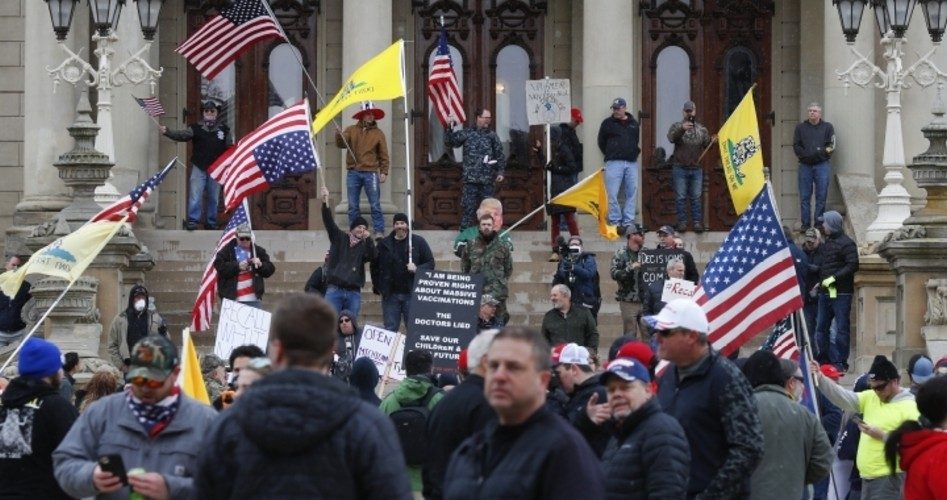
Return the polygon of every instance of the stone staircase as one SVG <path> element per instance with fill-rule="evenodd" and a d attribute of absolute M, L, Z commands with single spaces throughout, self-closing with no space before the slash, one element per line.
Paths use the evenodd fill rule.
<path fill-rule="evenodd" d="M 212 251 L 220 234 L 216 231 L 150 230 L 136 230 L 136 234 L 147 247 L 156 260 L 156 267 L 147 274 L 146 285 L 154 297 L 159 311 L 166 320 L 170 331 L 176 334 L 189 324 L 191 311 L 205 266 L 213 258 Z M 510 280 L 510 295 L 508 307 L 512 323 L 540 327 L 544 313 L 550 309 L 549 288 L 557 264 L 548 262 L 550 252 L 547 232 L 531 231 L 513 231 L 514 270 Z M 320 265 L 328 248 L 328 239 L 324 231 L 256 231 L 257 242 L 266 249 L 277 268 L 275 275 L 266 280 L 265 309 L 272 310 L 283 295 L 301 291 L 311 272 Z M 624 244 L 624 240 L 606 241 L 586 229 L 585 250 L 596 253 L 603 299 L 598 321 L 603 353 L 614 339 L 622 334 L 619 308 L 614 299 L 616 285 L 609 275 L 609 264 L 614 251 Z M 452 254 L 451 247 L 456 231 L 417 231 L 430 243 L 438 269 L 460 272 L 460 260 Z M 716 232 L 699 235 L 688 233 L 684 238 L 686 247 L 694 256 L 701 270 L 720 245 L 726 233 Z M 371 293 L 371 285 L 367 284 L 363 291 L 362 323 L 382 325 L 380 297 Z M 212 350 L 214 334 L 209 331 L 193 336 L 201 352 Z M 654 234 L 649 234 L 645 244 L 649 247 L 656 246 Z"/>

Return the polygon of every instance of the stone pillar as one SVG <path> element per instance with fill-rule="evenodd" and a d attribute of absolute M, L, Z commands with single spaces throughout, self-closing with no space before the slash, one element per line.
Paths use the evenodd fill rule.
<path fill-rule="evenodd" d="M 588 123 L 579 129 L 585 146 L 584 153 L 586 172 L 591 173 L 603 166 L 602 155 L 597 146 L 598 123 L 610 114 L 609 106 L 613 99 L 619 96 L 625 98 L 628 104 L 628 112 L 636 116 L 640 103 L 640 95 L 633 95 L 634 69 L 638 63 L 638 53 L 634 49 L 640 45 L 635 41 L 638 34 L 635 29 L 634 2 L 623 0 L 585 0 L 582 16 L 582 79 L 583 111 Z"/>
<path fill-rule="evenodd" d="M 355 2 L 343 2 L 342 45 L 342 78 L 347 79 L 359 66 L 392 44 L 392 3 L 388 0 L 364 0 Z M 378 122 L 378 128 L 385 132 L 389 154 L 392 152 L 392 127 L 403 120 L 401 111 L 393 114 L 393 105 L 399 105 L 395 108 L 401 110 L 400 98 L 393 101 L 377 101 L 373 104 L 385 112 L 385 117 Z M 400 210 L 392 202 L 391 178 L 380 186 L 380 193 L 382 210 L 385 215 L 385 227 L 390 228 L 390 215 Z M 341 181 L 340 204 L 336 206 L 335 213 L 346 214 L 348 210 L 345 162 L 346 151 L 340 150 L 342 172 L 340 177 Z M 357 107 L 351 106 L 337 117 L 343 129 L 355 122 L 351 118 Z M 370 208 L 363 190 L 360 199 L 360 210 L 363 217 L 371 223 Z M 403 159 L 390 157 L 390 173 L 398 172 L 403 175 Z M 334 124 L 328 124 L 325 129 L 327 133 L 334 137 Z M 330 143 L 330 148 L 334 148 L 334 138 Z M 343 227 L 348 227 L 347 217 L 346 222 Z M 402 167 L 396 169 L 396 164 Z"/>

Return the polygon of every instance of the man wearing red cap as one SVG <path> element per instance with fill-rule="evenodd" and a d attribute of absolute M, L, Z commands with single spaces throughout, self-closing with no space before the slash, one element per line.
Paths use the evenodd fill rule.
<path fill-rule="evenodd" d="M 584 121 L 580 108 L 572 107 L 571 112 L 571 122 L 562 124 L 551 130 L 552 156 L 546 167 L 550 173 L 551 185 L 551 197 L 555 197 L 575 185 L 578 178 L 578 173 L 583 170 L 583 146 L 579 140 L 575 129 Z M 558 240 L 563 219 L 564 219 L 572 236 L 579 235 L 579 230 L 575 218 L 575 208 L 555 205 L 551 205 L 549 209 L 551 220 L 551 233 L 552 255 L 549 260 L 553 262 L 559 261 L 558 247 Z"/>
<path fill-rule="evenodd" d="M 384 221 L 380 201 L 380 184 L 386 181 L 389 171 L 389 156 L 384 132 L 378 128 L 376 122 L 385 116 L 384 111 L 375 107 L 371 101 L 361 103 L 360 110 L 352 116 L 359 122 L 348 127 L 342 132 L 336 131 L 336 144 L 339 148 L 346 149 L 346 167 L 348 171 L 346 182 L 348 201 L 348 215 L 350 224 L 361 215 L 359 203 L 362 187 L 364 189 L 370 205 L 374 235 L 376 239 L 384 237 Z"/>

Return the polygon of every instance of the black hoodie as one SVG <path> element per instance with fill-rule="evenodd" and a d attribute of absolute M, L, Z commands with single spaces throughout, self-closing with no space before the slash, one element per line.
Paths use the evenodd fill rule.
<path fill-rule="evenodd" d="M 6 444 L 0 439 L 0 498 L 7 499 L 66 499 L 71 498 L 63 492 L 54 478 L 51 454 L 58 446 L 78 416 L 77 410 L 59 394 L 57 389 L 40 379 L 29 377 L 20 377 L 13 380 L 0 397 L 0 430 L 6 439 L 10 433 L 23 439 Z M 22 448 L 24 444 L 31 446 L 31 451 L 25 452 Z M 15 418 L 20 424 L 13 423 Z M 31 435 L 25 435 L 28 429 Z"/>
<path fill-rule="evenodd" d="M 254 384 L 229 411 L 223 413 L 207 437 L 205 447 L 199 458 L 194 484 L 195 499 L 252 498 L 412 499 L 411 489 L 399 441 L 392 422 L 376 408 L 361 400 L 355 391 L 330 377 L 309 370 L 287 369 L 270 375 Z"/>

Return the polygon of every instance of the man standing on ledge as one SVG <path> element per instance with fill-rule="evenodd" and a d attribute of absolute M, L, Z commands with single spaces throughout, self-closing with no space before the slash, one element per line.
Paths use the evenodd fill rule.
<path fill-rule="evenodd" d="M 696 104 L 688 100 L 683 107 L 683 120 L 672 124 L 667 134 L 668 140 L 674 144 L 674 151 L 671 157 L 673 185 L 676 197 L 676 230 L 681 233 L 687 230 L 686 201 L 690 198 L 692 223 L 694 232 L 701 234 L 704 230 L 702 214 L 702 205 L 703 171 L 698 161 L 703 152 L 711 143 L 713 139 L 705 126 L 696 121 Z"/>
<path fill-rule="evenodd" d="M 387 180 L 389 169 L 389 158 L 384 131 L 378 128 L 376 122 L 385 116 L 384 111 L 375 107 L 371 101 L 362 103 L 358 112 L 352 117 L 359 122 L 348 127 L 342 132 L 336 131 L 335 141 L 338 147 L 346 150 L 346 164 L 347 172 L 346 183 L 348 199 L 348 215 L 350 224 L 357 218 L 361 217 L 360 206 L 360 194 L 363 187 L 370 205 L 374 237 L 379 239 L 384 237 L 384 221 L 380 201 L 380 184 Z"/>
<path fill-rule="evenodd" d="M 814 101 L 808 105 L 808 119 L 797 125 L 794 132 L 793 149 L 799 160 L 798 173 L 798 186 L 800 197 L 801 233 L 812 227 L 811 200 L 814 184 L 815 188 L 815 216 L 816 220 L 823 215 L 831 173 L 830 159 L 836 144 L 836 138 L 832 124 L 822 120 L 822 107 Z"/>
<path fill-rule="evenodd" d="M 462 195 L 461 199 L 462 215 L 460 225 L 462 230 L 476 224 L 475 211 L 482 199 L 494 197 L 496 184 L 503 181 L 506 162 L 501 143 L 496 133 L 489 128 L 493 116 L 489 110 L 481 108 L 476 112 L 476 126 L 472 128 L 464 128 L 459 130 L 449 130 L 445 135 L 445 144 L 452 148 L 463 147 Z M 456 119 L 450 116 L 451 129 L 456 125 Z"/>
<path fill-rule="evenodd" d="M 604 157 L 605 165 L 604 177 L 608 200 L 608 224 L 618 226 L 618 233 L 623 236 L 635 220 L 636 214 L 636 195 L 638 174 L 639 136 L 639 124 L 631 114 L 626 111 L 627 103 L 624 98 L 617 97 L 611 105 L 612 114 L 602 122 L 598 135 L 598 145 Z M 619 205 L 618 195 L 623 186 L 624 192 L 624 206 Z"/>

